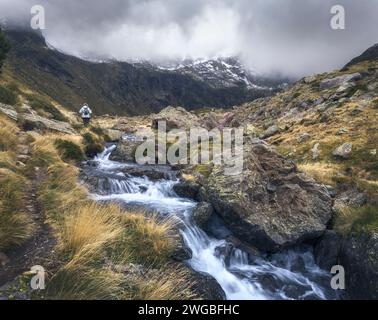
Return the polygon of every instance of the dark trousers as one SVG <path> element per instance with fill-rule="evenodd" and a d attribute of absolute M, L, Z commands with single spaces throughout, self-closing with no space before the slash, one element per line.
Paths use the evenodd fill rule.
<path fill-rule="evenodd" d="M 90 122 L 90 118 L 82 118 L 84 125 L 84 126 L 88 126 Z"/>

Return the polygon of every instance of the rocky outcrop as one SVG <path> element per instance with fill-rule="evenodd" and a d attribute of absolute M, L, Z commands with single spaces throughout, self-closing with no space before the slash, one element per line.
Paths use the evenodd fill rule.
<path fill-rule="evenodd" d="M 47 130 L 54 131 L 67 134 L 74 134 L 75 132 L 71 125 L 69 123 L 50 119 L 45 118 L 35 114 L 22 114 L 18 116 L 21 118 L 22 125 L 25 130 Z"/>
<path fill-rule="evenodd" d="M 28 131 L 35 130 L 46 130 L 58 132 L 66 134 L 75 134 L 75 131 L 69 123 L 50 119 L 38 115 L 34 112 L 26 113 L 18 113 L 14 107 L 4 104 L 0 104 L 0 112 L 4 114 L 13 120 L 20 122 L 24 130 Z"/>
<path fill-rule="evenodd" d="M 216 211 L 227 223 L 236 236 L 261 250 L 276 251 L 302 242 L 320 237 L 325 231 L 327 225 L 331 218 L 332 201 L 328 191 L 324 186 L 318 184 L 312 179 L 298 172 L 294 163 L 279 155 L 272 147 L 260 140 L 254 139 L 244 144 L 244 168 L 241 174 L 233 176 L 224 176 L 225 165 L 215 166 L 206 185 L 206 198 L 213 206 Z"/>
<path fill-rule="evenodd" d="M 321 80 L 320 87 L 322 89 L 326 89 L 333 88 L 333 87 L 345 85 L 354 81 L 361 79 L 361 74 L 359 73 L 353 73 L 355 74 L 350 74 L 338 76 L 333 78 L 329 78 L 322 81 Z"/>
<path fill-rule="evenodd" d="M 1 112 L 13 120 L 16 121 L 18 120 L 18 116 L 17 112 L 14 107 L 0 103 L 0 112 Z"/>
<path fill-rule="evenodd" d="M 180 107 L 173 107 L 169 106 L 161 111 L 161 112 L 155 115 L 151 116 L 152 128 L 157 128 L 159 122 L 165 122 L 167 131 L 175 129 L 181 129 L 188 130 L 193 127 L 200 127 L 200 122 L 198 117 L 192 113 L 188 112 L 184 108 Z"/>

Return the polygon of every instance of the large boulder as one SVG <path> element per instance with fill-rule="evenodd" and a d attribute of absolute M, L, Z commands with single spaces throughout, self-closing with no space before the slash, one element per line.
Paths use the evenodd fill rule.
<path fill-rule="evenodd" d="M 157 128 L 159 122 L 165 122 L 167 131 L 175 129 L 181 129 L 188 130 L 193 127 L 200 126 L 199 118 L 194 114 L 187 111 L 181 107 L 173 107 L 169 106 L 161 111 L 161 112 L 155 115 L 151 116 L 152 124 L 152 128 Z"/>
<path fill-rule="evenodd" d="M 204 229 L 211 217 L 214 212 L 213 206 L 209 203 L 205 202 L 200 202 L 194 210 L 193 213 L 193 219 L 197 225 L 203 229 Z"/>
<path fill-rule="evenodd" d="M 346 284 L 346 289 L 349 297 L 353 299 L 365 299 L 374 300 L 378 299 L 378 234 L 374 233 L 368 234 L 361 234 L 357 236 L 351 236 L 344 240 L 342 244 L 342 249 L 340 253 L 340 264 L 345 268 Z"/>
<path fill-rule="evenodd" d="M 136 150 L 143 142 L 144 141 L 132 140 L 121 140 L 117 145 L 116 149 L 113 151 L 110 157 L 110 160 L 114 161 L 123 162 L 135 162 L 135 154 Z"/>
<path fill-rule="evenodd" d="M 378 299 L 378 234 L 374 233 L 368 233 L 352 234 L 345 236 L 340 235 L 333 231 L 327 231 L 320 241 L 316 244 L 314 252 L 317 264 L 322 268 L 330 272 L 333 266 L 340 265 L 344 267 L 345 273 L 346 297 L 350 299 L 356 299 L 360 300 L 371 299 Z"/>
<path fill-rule="evenodd" d="M 271 147 L 263 141 L 255 139 L 246 142 L 244 146 L 244 168 L 241 174 L 230 176 L 224 175 L 225 165 L 215 166 L 206 184 L 206 198 L 213 206 L 216 211 L 227 223 L 230 229 L 242 240 L 262 250 L 275 251 L 309 240 L 320 237 L 325 231 L 327 225 L 331 218 L 332 199 L 326 187 L 318 184 L 312 179 L 303 174 L 298 172 L 294 163 L 281 156 Z"/>

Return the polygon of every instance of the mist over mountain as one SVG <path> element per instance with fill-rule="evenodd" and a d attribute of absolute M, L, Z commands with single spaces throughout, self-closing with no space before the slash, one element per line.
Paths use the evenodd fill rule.
<path fill-rule="evenodd" d="M 325 1 L 311 0 L 256 1 L 244 0 L 182 0 L 151 0 L 147 1 L 131 0 L 116 0 L 104 2 L 97 0 L 72 0 L 60 1 L 42 0 L 38 2 L 46 8 L 46 28 L 43 32 L 47 42 L 55 48 L 69 54 L 94 60 L 113 59 L 121 61 L 138 60 L 146 60 L 159 65 L 168 60 L 202 59 L 206 60 L 232 56 L 240 57 L 243 64 L 265 74 L 279 73 L 288 76 L 300 77 L 308 74 L 326 71 L 341 67 L 362 51 L 377 42 L 378 21 L 375 16 L 378 11 L 378 2 L 374 0 L 329 0 Z M 28 23 L 30 19 L 30 7 L 35 4 L 30 0 L 2 0 L 0 4 L 0 18 L 10 24 Z M 330 8 L 336 4 L 344 6 L 346 13 L 346 30 L 333 30 L 330 26 L 331 15 Z"/>
<path fill-rule="evenodd" d="M 89 103 L 94 109 L 97 114 L 139 115 L 157 112 L 170 105 L 179 105 L 189 109 L 198 109 L 206 107 L 213 107 L 217 108 L 230 107 L 261 97 L 269 96 L 278 90 L 285 81 L 261 77 L 249 73 L 243 70 L 242 66 L 235 61 L 233 66 L 220 61 L 212 61 L 223 68 L 209 68 L 205 63 L 200 70 L 196 64 L 186 66 L 185 70 L 169 70 L 147 63 L 133 63 L 114 61 L 99 62 L 87 61 L 58 51 L 48 46 L 43 36 L 35 32 L 19 30 L 7 30 L 6 35 L 10 42 L 11 48 L 6 64 L 7 71 L 14 80 L 27 86 L 40 93 L 50 97 L 62 105 L 74 110 L 85 102 Z"/>

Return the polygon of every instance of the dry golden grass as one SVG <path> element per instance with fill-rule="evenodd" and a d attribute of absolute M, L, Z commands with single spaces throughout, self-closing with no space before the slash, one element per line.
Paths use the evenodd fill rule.
<path fill-rule="evenodd" d="M 121 285 L 123 281 L 123 277 L 120 275 L 105 269 L 96 269 L 78 265 L 71 264 L 63 267 L 57 272 L 52 277 L 48 282 L 48 284 L 42 298 L 53 300 L 112 300 L 117 299 L 121 294 Z"/>
<path fill-rule="evenodd" d="M 16 156 L 14 152 L 10 151 L 0 151 L 0 168 L 5 168 L 10 170 L 15 171 L 17 170 L 16 163 Z"/>
<path fill-rule="evenodd" d="M 150 265 L 160 265 L 166 263 L 173 251 L 175 246 L 175 241 L 171 235 L 171 231 L 174 225 L 174 221 L 170 219 L 159 221 L 156 216 L 153 216 L 148 218 L 142 213 L 133 213 L 127 212 L 122 214 L 122 221 L 123 231 L 116 243 L 112 251 L 122 253 L 126 250 L 132 258 L 133 262 Z"/>
<path fill-rule="evenodd" d="M 7 169 L 0 168 L 0 250 L 23 244 L 31 235 L 33 231 L 33 224 L 29 216 L 24 210 L 25 205 L 24 201 L 26 189 L 28 183 L 25 178 Z"/>
<path fill-rule="evenodd" d="M 129 289 L 124 292 L 123 299 L 136 300 L 152 300 L 156 301 L 167 300 L 184 300 L 195 299 L 197 298 L 192 290 L 193 284 L 189 277 L 187 270 L 180 267 L 175 267 L 167 265 L 158 270 L 153 270 L 142 276 L 135 276 L 129 283 Z"/>
<path fill-rule="evenodd" d="M 341 169 L 337 164 L 327 163 L 315 162 L 317 163 L 311 163 L 299 164 L 298 167 L 299 170 L 307 174 L 314 179 L 319 182 L 328 185 L 335 185 L 335 181 L 334 178 L 341 170 Z"/>
<path fill-rule="evenodd" d="M 120 222 L 120 211 L 118 207 L 114 206 L 106 206 L 95 203 L 91 203 L 80 207 L 73 213 L 66 216 L 61 232 L 61 247 L 63 251 L 68 252 L 72 254 L 76 254 L 85 250 L 99 250 L 106 244 L 113 242 L 122 232 L 122 225 Z"/>
<path fill-rule="evenodd" d="M 2 117 L 0 117 L 0 151 L 13 151 L 16 149 L 18 141 L 17 133 L 19 131 L 16 125 L 12 122 Z"/>

